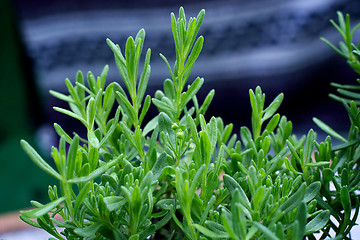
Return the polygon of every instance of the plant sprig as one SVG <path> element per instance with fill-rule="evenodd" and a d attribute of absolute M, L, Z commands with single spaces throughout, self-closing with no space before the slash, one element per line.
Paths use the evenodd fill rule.
<path fill-rule="evenodd" d="M 244 126 L 240 128 L 239 138 L 233 131 L 233 124 L 227 124 L 219 117 L 209 117 L 205 115 L 214 97 L 214 90 L 210 91 L 201 105 L 196 96 L 204 81 L 198 76 L 192 83 L 188 84 L 191 71 L 202 49 L 204 41 L 203 36 L 197 37 L 205 13 L 202 9 L 196 18 L 186 19 L 184 9 L 180 7 L 178 19 L 171 13 L 171 25 L 175 43 L 176 61 L 172 67 L 164 55 L 160 55 L 168 67 L 170 78 L 164 81 L 163 90 L 158 90 L 153 98 L 145 96 L 151 70 L 150 63 L 151 49 L 147 50 L 141 75 L 139 69 L 146 32 L 142 28 L 135 37 L 128 37 L 123 54 L 120 47 L 107 38 L 107 43 L 114 54 L 115 61 L 124 84 L 113 82 L 106 86 L 107 65 L 97 79 L 90 71 L 85 82 L 82 72 L 78 72 L 74 85 L 68 78 L 65 82 L 68 94 L 49 91 L 52 95 L 70 104 L 68 109 L 55 107 L 54 109 L 81 122 L 88 132 L 85 139 L 76 134 L 70 135 L 56 123 L 54 127 L 60 138 L 58 147 L 52 147 L 51 154 L 55 167 L 46 162 L 25 140 L 21 140 L 21 146 L 37 166 L 60 181 L 59 185 L 49 186 L 48 193 L 50 201 L 47 205 L 31 200 L 34 209 L 21 212 L 20 218 L 29 225 L 43 229 L 57 239 L 222 239 L 315 239 L 315 234 L 320 234 L 322 240 L 334 233 L 336 239 L 348 239 L 359 212 L 360 154 L 359 147 L 360 115 L 358 86 L 333 84 L 341 96 L 331 96 L 342 102 L 349 116 L 351 126 L 347 138 L 317 118 L 313 121 L 329 135 L 323 142 L 317 142 L 314 129 L 299 138 L 292 134 L 293 124 L 277 112 L 284 98 L 280 93 L 266 108 L 265 96 L 260 87 L 249 91 L 251 110 L 251 130 Z M 348 59 L 350 65 L 357 71 L 357 48 L 351 42 L 351 37 L 359 25 L 350 31 L 350 18 L 339 13 L 339 24 L 331 21 L 345 39 L 338 49 L 325 40 L 335 50 Z M 147 123 L 143 122 L 151 104 L 158 108 L 159 113 Z M 337 145 L 332 144 L 332 137 L 343 142 Z"/>

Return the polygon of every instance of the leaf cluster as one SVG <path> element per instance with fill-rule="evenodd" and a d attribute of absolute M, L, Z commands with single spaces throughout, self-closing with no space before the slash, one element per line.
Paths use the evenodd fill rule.
<path fill-rule="evenodd" d="M 269 105 L 265 103 L 266 96 L 259 87 L 249 91 L 250 103 L 252 109 L 251 127 L 241 127 L 238 135 L 234 133 L 232 124 L 225 125 L 221 117 L 207 117 L 206 112 L 214 96 L 211 90 L 201 105 L 196 96 L 204 81 L 198 76 L 191 84 L 189 80 L 192 68 L 202 49 L 204 41 L 203 36 L 197 37 L 205 12 L 201 10 L 196 18 L 186 19 L 184 9 L 180 7 L 178 19 L 171 13 L 171 24 L 176 53 L 176 62 L 171 66 L 165 56 L 161 55 L 169 71 L 170 77 L 164 81 L 163 89 L 156 92 L 153 98 L 145 95 L 151 69 L 150 65 L 151 49 L 147 50 L 141 74 L 139 68 L 146 33 L 142 28 L 135 37 L 128 37 L 123 54 L 120 46 L 107 39 L 107 43 L 114 54 L 116 64 L 123 81 L 123 86 L 116 82 L 106 85 L 107 65 L 97 79 L 90 71 L 85 82 L 82 72 L 78 73 L 74 84 L 66 78 L 67 94 L 50 91 L 51 95 L 69 103 L 69 109 L 55 107 L 54 109 L 82 122 L 87 131 L 86 138 L 66 133 L 58 123 L 53 125 L 60 138 L 58 147 L 53 146 L 51 153 L 55 168 L 48 163 L 23 139 L 20 144 L 35 164 L 46 172 L 59 180 L 59 185 L 50 186 L 48 191 L 50 202 L 45 205 L 32 200 L 33 209 L 21 212 L 20 219 L 32 226 L 43 229 L 57 239 L 290 239 L 316 239 L 316 233 L 322 239 L 330 237 L 330 231 L 335 232 L 335 239 L 347 239 L 359 212 L 359 198 L 356 192 L 359 188 L 360 175 L 359 168 L 360 155 L 358 94 L 347 91 L 360 89 L 355 87 L 336 85 L 340 94 L 352 99 L 340 98 L 349 114 L 351 125 L 347 139 L 320 120 L 314 119 L 315 123 L 329 135 L 324 142 L 317 142 L 315 133 L 312 129 L 305 135 L 299 138 L 292 134 L 293 124 L 277 112 L 284 98 L 280 93 Z M 157 107 L 159 114 L 146 123 L 142 122 L 151 104 Z M 336 25 L 348 38 L 347 32 L 349 20 Z M 332 137 L 344 142 L 336 146 L 332 143 Z M 355 209 L 355 215 L 351 215 L 351 209 Z"/>

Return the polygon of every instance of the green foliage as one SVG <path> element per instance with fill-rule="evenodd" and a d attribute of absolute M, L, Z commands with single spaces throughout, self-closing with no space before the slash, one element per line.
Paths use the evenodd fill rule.
<path fill-rule="evenodd" d="M 107 38 L 125 87 L 115 82 L 106 85 L 107 65 L 97 79 L 90 71 L 85 82 L 82 72 L 78 73 L 74 84 L 66 78 L 67 94 L 50 91 L 53 96 L 69 103 L 69 109 L 57 108 L 53 109 L 81 121 L 87 130 L 87 139 L 66 133 L 57 123 L 53 125 L 60 138 L 59 146 L 51 149 L 54 167 L 47 163 L 24 139 L 20 144 L 33 162 L 46 172 L 59 180 L 59 185 L 49 186 L 48 194 L 51 201 L 45 205 L 32 200 L 33 209 L 21 212 L 20 218 L 31 226 L 44 229 L 57 239 L 270 239 L 315 239 L 315 234 L 326 239 L 332 230 L 338 238 L 347 239 L 358 215 L 360 204 L 356 192 L 359 188 L 360 174 L 359 168 L 360 154 L 358 93 L 353 92 L 360 88 L 353 86 L 334 85 L 343 97 L 332 97 L 342 102 L 349 115 L 351 125 L 347 139 L 319 119 L 314 119 L 315 123 L 329 135 L 324 142 L 317 142 L 315 133 L 311 128 L 307 135 L 298 138 L 292 134 L 292 123 L 277 112 L 285 96 L 281 93 L 266 107 L 265 96 L 260 87 L 249 91 L 252 112 L 251 130 L 247 127 L 241 127 L 239 137 L 233 133 L 233 124 L 225 125 L 221 117 L 204 117 L 215 94 L 211 90 L 200 106 L 196 96 L 204 81 L 199 76 L 190 84 L 189 79 L 192 68 L 202 49 L 204 38 L 197 36 L 206 11 L 201 10 L 196 18 L 186 19 L 184 9 L 180 7 L 178 19 L 171 13 L 171 25 L 175 43 L 176 60 L 173 66 L 161 55 L 168 68 L 170 77 L 164 81 L 163 90 L 158 90 L 153 98 L 145 95 L 150 73 L 150 49 L 146 53 L 142 73 L 138 75 L 145 34 L 142 28 L 134 38 L 129 37 L 123 54 L 120 47 Z M 352 61 L 350 65 L 357 71 L 357 49 L 349 42 L 354 30 L 349 34 L 349 16 L 345 21 L 339 13 L 339 25 L 332 22 L 344 37 L 346 43 L 339 46 L 349 46 L 354 49 L 341 52 L 325 40 L 334 49 Z M 158 108 L 159 114 L 144 125 L 143 120 L 151 104 Z M 344 142 L 338 145 L 333 145 L 331 136 Z M 111 119 L 111 114 L 116 108 L 116 112 Z"/>

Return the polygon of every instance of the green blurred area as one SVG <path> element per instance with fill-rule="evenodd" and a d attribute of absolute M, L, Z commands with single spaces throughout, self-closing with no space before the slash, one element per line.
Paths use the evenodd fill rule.
<path fill-rule="evenodd" d="M 20 147 L 20 139 L 26 139 L 36 148 L 34 141 L 34 133 L 36 128 L 33 119 L 39 119 L 36 115 L 39 111 L 31 111 L 36 108 L 41 108 L 41 106 L 31 106 L 37 96 L 36 90 L 28 88 L 35 83 L 32 74 L 31 67 L 26 59 L 25 52 L 20 38 L 14 10 L 11 0 L 0 0 L 0 34 L 0 108 L 0 213 L 18 210 L 30 206 L 29 201 L 33 199 L 42 202 L 48 202 L 47 191 L 47 186 L 51 183 L 55 182 L 51 177 L 41 171 L 30 159 Z"/>

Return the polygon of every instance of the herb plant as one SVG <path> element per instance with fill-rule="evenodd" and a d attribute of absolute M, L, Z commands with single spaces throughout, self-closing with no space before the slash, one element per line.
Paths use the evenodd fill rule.
<path fill-rule="evenodd" d="M 56 169 L 47 163 L 24 139 L 20 144 L 35 163 L 42 169 L 59 180 L 59 185 L 49 186 L 48 194 L 51 201 L 46 205 L 32 200 L 33 210 L 21 212 L 20 219 L 32 226 L 43 229 L 57 239 L 279 239 L 315 239 L 316 233 L 322 239 L 333 236 L 337 239 L 349 239 L 359 211 L 359 198 L 355 191 L 359 189 L 360 174 L 359 165 L 360 158 L 359 139 L 360 123 L 359 94 L 360 87 L 334 84 L 340 96 L 330 95 L 342 103 L 349 115 L 351 125 L 347 139 L 315 117 L 314 122 L 329 135 L 323 142 L 317 142 L 314 130 L 299 138 L 293 135 L 291 121 L 277 113 L 284 97 L 281 93 L 267 105 L 261 87 L 249 91 L 251 109 L 251 128 L 241 127 L 239 136 L 233 132 L 233 124 L 225 124 L 220 117 L 204 117 L 214 95 L 213 89 L 201 104 L 196 96 L 204 82 L 203 78 L 189 79 L 192 68 L 202 49 L 204 41 L 203 36 L 197 37 L 205 12 L 201 10 L 196 18 L 186 19 L 184 9 L 180 7 L 178 19 L 171 13 L 171 25 L 175 43 L 176 61 L 172 65 L 164 55 L 160 55 L 169 71 L 169 78 L 164 81 L 163 90 L 156 91 L 154 98 L 145 95 L 151 69 L 150 65 L 151 49 L 147 50 L 143 60 L 142 55 L 145 33 L 142 28 L 135 37 L 128 37 L 124 50 L 107 38 L 107 42 L 114 55 L 115 61 L 125 87 L 115 82 L 106 85 L 107 65 L 98 78 L 89 71 L 86 80 L 81 72 L 77 74 L 75 84 L 66 78 L 67 94 L 50 91 L 53 96 L 67 102 L 70 109 L 54 107 L 54 109 L 80 121 L 87 130 L 87 136 L 69 135 L 56 123 L 54 127 L 60 138 L 59 145 L 50 150 Z M 351 43 L 351 37 L 358 25 L 351 32 L 349 16 L 344 17 L 339 12 L 339 25 L 332 21 L 346 41 L 340 44 L 340 50 L 326 40 L 330 46 L 347 59 L 351 67 L 360 74 L 359 47 Z M 160 113 L 148 122 L 143 121 L 152 103 Z M 332 144 L 332 137 L 344 142 L 339 145 Z M 355 214 L 351 215 L 351 209 L 355 209 Z"/>

